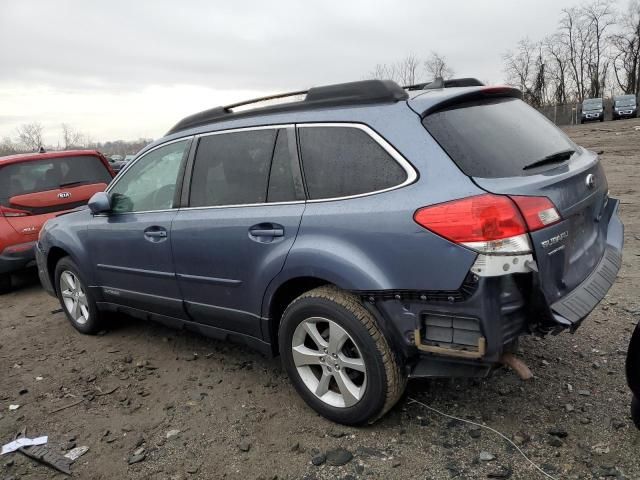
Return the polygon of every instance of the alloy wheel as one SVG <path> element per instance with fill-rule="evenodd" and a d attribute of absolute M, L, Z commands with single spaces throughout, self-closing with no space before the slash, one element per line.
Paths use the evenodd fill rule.
<path fill-rule="evenodd" d="M 365 363 L 358 346 L 354 340 L 344 328 L 334 321 L 320 317 L 310 317 L 299 323 L 294 332 L 291 344 L 293 361 L 300 377 L 307 388 L 317 397 L 325 403 L 334 407 L 345 408 L 353 406 L 361 400 L 364 395 L 367 384 L 367 372 Z"/>
<path fill-rule="evenodd" d="M 81 282 L 75 274 L 68 270 L 64 270 L 60 276 L 60 290 L 64 305 L 68 313 L 75 322 L 80 325 L 84 325 L 88 322 L 90 313 L 86 294 Z"/>

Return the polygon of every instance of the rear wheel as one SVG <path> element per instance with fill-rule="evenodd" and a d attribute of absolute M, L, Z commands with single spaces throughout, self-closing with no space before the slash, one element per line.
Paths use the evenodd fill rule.
<path fill-rule="evenodd" d="M 5 274 L 0 274 L 0 294 L 4 294 L 9 292 L 11 289 L 12 284 L 11 283 L 11 275 L 8 273 L 3 273 Z"/>
<path fill-rule="evenodd" d="M 631 409 L 631 413 L 634 423 L 639 430 L 640 428 L 640 401 L 634 396 L 632 400 Z"/>
<path fill-rule="evenodd" d="M 76 264 L 68 257 L 64 257 L 57 264 L 55 270 L 55 284 L 56 292 L 62 307 L 68 319 L 75 328 L 82 333 L 89 334 L 94 334 L 101 330 L 102 326 L 102 320 L 96 304 Z"/>
<path fill-rule="evenodd" d="M 320 287 L 304 294 L 292 302 L 284 313 L 279 332 L 279 346 L 284 366 L 296 390 L 313 409 L 330 420 L 340 423 L 354 425 L 372 422 L 384 415 L 399 399 L 406 385 L 406 376 L 374 318 L 354 296 L 333 287 Z"/>

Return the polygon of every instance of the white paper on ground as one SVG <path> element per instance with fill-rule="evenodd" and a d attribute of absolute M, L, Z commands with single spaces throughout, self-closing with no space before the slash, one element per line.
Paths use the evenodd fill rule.
<path fill-rule="evenodd" d="M 24 437 L 10 442 L 2 447 L 1 455 L 13 452 L 23 447 L 35 445 L 40 445 L 45 444 L 49 441 L 47 436 L 42 436 L 32 439 Z"/>
<path fill-rule="evenodd" d="M 63 456 L 73 461 L 74 461 L 78 458 L 83 455 L 89 450 L 89 446 L 81 446 L 72 449 L 68 453 Z"/>

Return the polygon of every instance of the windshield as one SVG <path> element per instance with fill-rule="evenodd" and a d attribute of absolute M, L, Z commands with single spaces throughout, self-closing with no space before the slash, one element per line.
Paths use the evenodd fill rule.
<path fill-rule="evenodd" d="M 601 98 L 597 98 L 599 99 L 588 99 L 584 100 L 583 105 L 583 109 L 591 109 L 602 108 L 603 102 Z"/>
<path fill-rule="evenodd" d="M 636 102 L 636 99 L 634 95 L 628 95 L 626 96 L 616 97 L 615 102 L 615 106 L 635 106 Z"/>
<path fill-rule="evenodd" d="M 79 185 L 100 183 L 109 184 L 112 176 L 98 157 L 85 155 L 68 157 L 54 158 L 10 164 L 0 168 L 0 205 L 8 205 L 8 200 L 15 196 L 31 193 L 58 189 L 62 186 L 74 187 Z"/>
<path fill-rule="evenodd" d="M 501 98 L 493 100 L 462 103 L 428 115 L 423 121 L 424 126 L 465 174 L 475 177 L 494 178 L 529 175 L 556 167 L 559 160 L 554 157 L 561 153 L 573 151 L 577 148 L 566 135 L 541 114 L 521 100 L 513 98 Z M 532 165 L 539 165 L 538 169 Z"/>

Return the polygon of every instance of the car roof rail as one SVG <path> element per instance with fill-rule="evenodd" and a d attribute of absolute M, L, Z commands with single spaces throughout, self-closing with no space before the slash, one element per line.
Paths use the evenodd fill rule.
<path fill-rule="evenodd" d="M 168 135 L 184 130 L 208 124 L 232 119 L 269 113 L 276 113 L 305 110 L 316 108 L 342 106 L 352 106 L 382 103 L 393 103 L 408 99 L 408 93 L 396 83 L 390 80 L 364 80 L 360 81 L 315 87 L 305 90 L 267 96 L 217 107 L 185 117 L 169 130 Z M 304 96 L 305 97 L 284 103 L 273 104 L 260 107 L 259 104 L 277 100 Z M 255 106 L 255 108 L 243 109 L 248 106 Z"/>
<path fill-rule="evenodd" d="M 438 77 L 432 82 L 428 83 L 424 85 L 422 89 L 426 90 L 429 89 L 439 89 L 446 88 L 465 87 L 480 86 L 484 86 L 485 84 L 475 78 L 469 77 L 449 79 L 443 79 L 442 77 Z"/>

